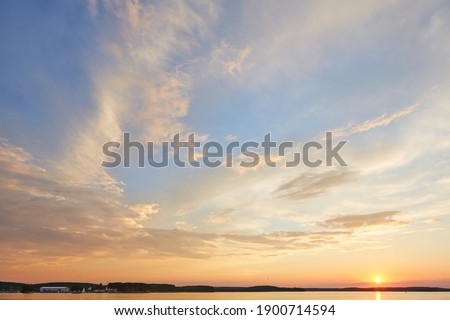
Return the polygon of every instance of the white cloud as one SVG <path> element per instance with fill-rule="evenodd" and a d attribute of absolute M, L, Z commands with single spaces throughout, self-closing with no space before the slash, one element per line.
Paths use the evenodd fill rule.
<path fill-rule="evenodd" d="M 237 136 L 236 136 L 232 134 L 228 134 L 228 135 L 224 137 L 224 140 L 230 142 L 228 141 L 233 141 L 237 139 Z"/>
<path fill-rule="evenodd" d="M 190 76 L 180 71 L 169 62 L 173 57 L 180 54 L 188 57 L 190 52 L 209 32 L 208 25 L 216 18 L 217 10 L 214 4 L 208 3 L 163 2 L 156 4 L 137 1 L 112 1 L 104 0 L 102 4 L 103 11 L 93 17 L 101 30 L 110 36 L 104 38 L 101 43 L 103 61 L 89 64 L 93 85 L 92 97 L 95 103 L 94 110 L 78 128 L 69 144 L 73 146 L 65 155 L 65 159 L 60 166 L 70 181 L 84 185 L 96 185 L 116 193 L 123 192 L 123 183 L 110 176 L 100 165 L 103 159 L 101 146 L 108 141 L 120 141 L 123 132 L 131 132 L 135 137 L 144 141 L 160 141 L 186 129 L 181 119 L 188 114 L 190 100 L 188 93 L 191 83 Z M 104 23 L 104 14 L 115 21 L 114 26 Z"/>
<path fill-rule="evenodd" d="M 150 218 L 155 214 L 159 212 L 159 206 L 156 204 L 138 204 L 128 207 L 132 210 L 138 214 L 138 220 L 145 220 Z"/>
<path fill-rule="evenodd" d="M 339 128 L 332 130 L 333 134 L 333 137 L 337 138 L 351 136 L 349 135 L 360 133 L 379 127 L 386 126 L 398 119 L 406 116 L 413 112 L 420 105 L 417 103 L 391 114 L 383 114 L 373 119 L 367 120 L 362 123 L 358 124 L 350 124 L 343 128 Z"/>
<path fill-rule="evenodd" d="M 216 213 L 212 214 L 208 217 L 207 221 L 210 223 L 216 224 L 225 222 L 231 219 L 231 213 L 236 210 L 232 208 L 228 208 Z"/>
<path fill-rule="evenodd" d="M 242 49 L 238 49 L 231 45 L 226 41 L 222 40 L 219 46 L 214 49 L 211 54 L 211 64 L 218 64 L 221 68 L 224 75 L 230 76 L 234 76 L 238 75 L 251 68 L 254 67 L 254 63 L 249 61 L 252 51 L 252 49 L 248 46 Z"/>

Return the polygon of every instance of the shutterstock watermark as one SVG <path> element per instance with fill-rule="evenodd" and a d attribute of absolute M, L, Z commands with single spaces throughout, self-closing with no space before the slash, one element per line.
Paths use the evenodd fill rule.
<path fill-rule="evenodd" d="M 129 133 L 124 133 L 122 142 L 112 141 L 105 143 L 102 148 L 103 154 L 110 159 L 102 162 L 102 167 L 113 168 L 121 165 L 127 168 L 137 161 L 137 166 L 142 168 L 148 165 L 155 168 L 167 167 L 171 163 L 178 167 L 184 167 L 189 166 L 197 168 L 202 166 L 210 168 L 216 168 L 221 166 L 230 167 L 237 165 L 246 168 L 251 168 L 261 165 L 272 167 L 282 166 L 295 167 L 302 164 L 311 168 L 322 166 L 331 166 L 335 163 L 341 166 L 348 166 L 339 153 L 347 141 L 340 141 L 334 145 L 332 139 L 332 132 L 325 132 L 325 144 L 317 141 L 309 141 L 300 146 L 291 141 L 277 142 L 271 140 L 270 132 L 265 135 L 261 142 L 253 141 L 240 142 L 234 141 L 224 144 L 217 141 L 210 141 L 204 142 L 196 141 L 194 132 L 183 141 L 180 140 L 180 134 L 175 134 L 172 141 L 163 141 L 157 145 L 153 142 L 147 142 L 146 145 L 138 141 L 132 141 Z M 137 154 L 136 159 L 132 158 L 132 154 Z"/>

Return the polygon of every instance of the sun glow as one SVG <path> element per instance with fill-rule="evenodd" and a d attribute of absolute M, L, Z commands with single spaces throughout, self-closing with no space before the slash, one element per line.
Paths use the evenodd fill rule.
<path fill-rule="evenodd" d="M 380 284 L 382 281 L 380 277 L 376 277 L 374 280 L 376 284 Z"/>

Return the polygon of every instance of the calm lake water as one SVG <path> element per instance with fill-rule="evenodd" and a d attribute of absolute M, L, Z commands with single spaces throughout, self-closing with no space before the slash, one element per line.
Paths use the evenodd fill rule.
<path fill-rule="evenodd" d="M 0 293 L 0 300 L 450 300 L 450 292 L 348 292 L 259 292 L 255 293 L 237 292 L 227 292 L 223 293 L 125 293 L 90 293 L 82 294 L 60 293 L 34 293 L 30 294 L 12 293 Z"/>

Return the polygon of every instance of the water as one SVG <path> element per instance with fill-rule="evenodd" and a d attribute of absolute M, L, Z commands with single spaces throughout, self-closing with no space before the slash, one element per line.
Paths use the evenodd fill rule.
<path fill-rule="evenodd" d="M 60 293 L 34 293 L 30 294 L 12 293 L 0 293 L 0 300 L 450 300 L 450 292 L 257 292 L 253 293 L 241 292 L 223 292 L 219 293 L 90 293 L 82 294 Z"/>

